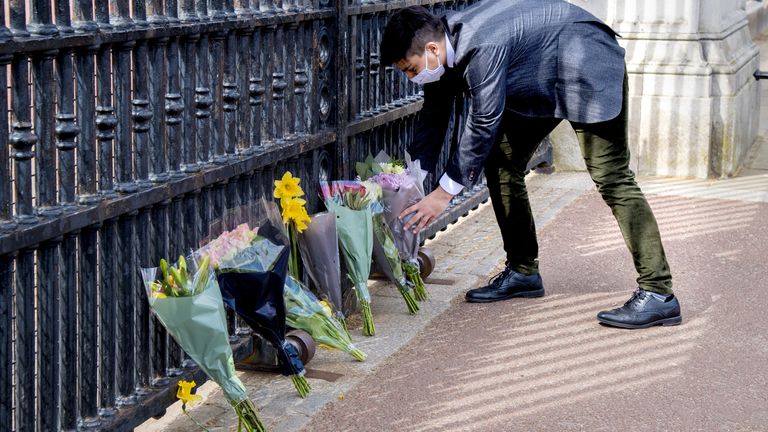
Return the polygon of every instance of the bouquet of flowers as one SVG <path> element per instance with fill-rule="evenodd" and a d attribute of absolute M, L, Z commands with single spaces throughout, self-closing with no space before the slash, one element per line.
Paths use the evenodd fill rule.
<path fill-rule="evenodd" d="M 372 199 L 370 207 L 372 214 L 372 227 L 374 235 L 373 252 L 373 259 L 383 272 L 395 285 L 406 303 L 409 314 L 415 314 L 419 309 L 414 296 L 413 286 L 405 277 L 402 264 L 393 234 L 386 222 L 383 208 L 380 202 L 382 195 L 382 187 L 373 182 L 366 181 L 365 184 Z"/>
<path fill-rule="evenodd" d="M 304 366 L 295 347 L 285 341 L 286 317 L 283 291 L 289 259 L 288 251 L 283 245 L 277 245 L 249 229 L 250 233 L 241 232 L 243 238 L 251 238 L 250 243 L 231 243 L 226 236 L 217 238 L 206 248 L 227 251 L 216 263 L 216 274 L 224 303 L 233 310 L 255 331 L 275 347 L 282 374 L 290 377 L 300 396 L 304 397 L 312 390 L 306 378 Z M 203 248 L 202 253 L 207 249 Z"/>
<path fill-rule="evenodd" d="M 171 267 L 163 258 L 158 268 L 149 268 L 141 269 L 142 277 L 147 293 L 150 307 L 171 336 L 199 367 L 220 386 L 238 416 L 238 431 L 243 426 L 247 432 L 263 432 L 265 429 L 257 414 L 255 407 L 248 397 L 244 386 L 235 373 L 233 356 L 230 345 L 225 312 L 220 291 L 213 273 L 209 257 L 203 257 L 197 265 L 193 262 L 188 265 L 187 260 L 180 256 L 177 264 Z"/>
<path fill-rule="evenodd" d="M 420 167 L 419 161 L 412 161 L 406 152 L 406 161 L 393 160 L 382 151 L 374 158 L 369 156 L 367 160 L 356 164 L 356 169 L 360 178 L 378 184 L 382 189 L 382 196 L 381 200 L 384 210 L 384 218 L 391 231 L 402 262 L 402 267 L 407 279 L 413 286 L 414 297 L 420 301 L 427 300 L 428 294 L 420 274 L 418 255 L 420 243 L 418 235 L 403 228 L 405 223 L 410 219 L 410 215 L 401 221 L 398 216 L 407 208 L 419 202 L 424 196 L 423 182 L 426 174 Z"/>
<path fill-rule="evenodd" d="M 349 335 L 338 320 L 333 317 L 329 308 L 324 307 L 322 303 L 298 281 L 290 276 L 286 279 L 285 290 L 285 300 L 287 312 L 286 319 L 290 327 L 303 330 L 310 334 L 315 341 L 322 347 L 341 350 L 348 353 L 358 361 L 364 361 L 367 356 L 353 345 Z"/>
<path fill-rule="evenodd" d="M 321 194 L 329 211 L 336 215 L 339 241 L 348 271 L 348 275 L 356 291 L 363 319 L 363 335 L 372 336 L 376 333 L 370 304 L 371 298 L 367 284 L 370 271 L 373 243 L 372 217 L 370 207 L 371 199 L 364 185 L 355 181 L 335 181 L 331 183 L 321 182 Z"/>
<path fill-rule="evenodd" d="M 336 215 L 331 212 L 323 212 L 311 216 L 312 221 L 309 226 L 299 237 L 299 243 L 304 269 L 314 283 L 324 301 L 332 307 L 334 316 L 342 325 L 346 332 L 346 324 L 342 309 L 342 300 L 340 274 L 339 245 L 336 221 Z"/>

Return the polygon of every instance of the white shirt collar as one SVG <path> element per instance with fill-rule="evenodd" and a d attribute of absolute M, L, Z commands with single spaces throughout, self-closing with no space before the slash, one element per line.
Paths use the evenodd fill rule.
<path fill-rule="evenodd" d="M 446 32 L 445 36 L 446 52 L 446 57 L 447 67 L 453 68 L 452 67 L 454 66 L 455 54 L 454 48 L 453 48 L 448 35 Z"/>

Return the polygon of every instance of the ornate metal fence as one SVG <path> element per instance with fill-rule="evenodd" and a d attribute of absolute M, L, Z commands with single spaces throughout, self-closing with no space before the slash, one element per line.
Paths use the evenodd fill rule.
<path fill-rule="evenodd" d="M 355 161 L 381 149 L 401 156 L 420 106 L 418 89 L 388 65 L 379 63 L 377 50 L 383 26 L 392 11 L 409 4 L 424 4 L 438 12 L 468 6 L 470 0 L 430 1 L 215 0 L 11 0 L 0 7 L 0 134 L 9 144 L 0 154 L 0 431 L 96 429 L 129 430 L 172 404 L 175 381 L 184 376 L 202 377 L 149 312 L 138 269 L 192 248 L 208 234 L 209 225 L 227 211 L 271 193 L 272 181 L 287 168 L 300 175 L 308 191 L 316 190 L 318 178 L 350 178 Z M 455 200 L 450 211 L 427 231 L 430 236 L 488 196 L 482 185 Z M 234 347 L 244 347 L 249 331 L 230 318 Z M 317 195 L 309 193 L 309 210 L 318 209 Z"/>

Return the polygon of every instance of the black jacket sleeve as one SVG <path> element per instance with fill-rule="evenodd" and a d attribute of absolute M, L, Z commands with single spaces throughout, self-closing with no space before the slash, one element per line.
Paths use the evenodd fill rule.
<path fill-rule="evenodd" d="M 423 85 L 424 97 L 423 106 L 415 123 L 413 140 L 407 148 L 413 160 L 420 160 L 422 168 L 430 172 L 434 172 L 439 157 L 445 140 L 448 124 L 450 118 L 457 89 L 451 71 L 447 71 L 439 81 Z"/>
<path fill-rule="evenodd" d="M 503 119 L 506 97 L 507 60 L 508 50 L 506 46 L 489 44 L 484 44 L 473 49 L 464 73 L 464 78 L 468 87 L 470 108 L 464 128 L 455 151 L 452 155 L 446 168 L 446 174 L 453 180 L 467 187 L 474 185 L 478 179 L 485 161 L 490 152 Z"/>

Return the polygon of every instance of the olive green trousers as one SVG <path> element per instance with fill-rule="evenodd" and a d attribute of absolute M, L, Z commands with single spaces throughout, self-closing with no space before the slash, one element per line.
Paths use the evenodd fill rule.
<path fill-rule="evenodd" d="M 603 199 L 612 210 L 633 260 L 638 275 L 637 282 L 640 288 L 664 294 L 672 293 L 672 280 L 656 220 L 645 197 L 635 181 L 634 174 L 629 167 L 629 151 L 627 143 L 627 89 L 625 80 L 623 109 L 617 118 L 601 123 L 587 124 L 571 123 L 576 131 L 584 159 L 589 173 Z M 508 264 L 516 271 L 526 274 L 538 273 L 538 246 L 535 227 L 524 179 L 527 164 L 538 145 L 559 123 L 560 119 L 526 117 L 507 111 L 504 118 L 503 131 L 485 163 L 485 174 L 494 211 L 501 231 Z M 583 220 L 583 224 L 589 224 L 590 220 Z"/>

